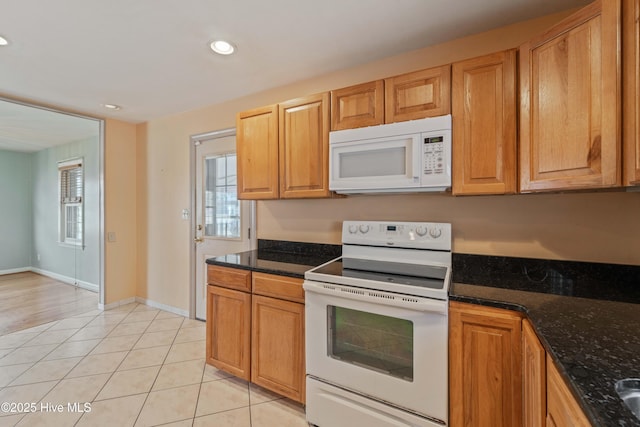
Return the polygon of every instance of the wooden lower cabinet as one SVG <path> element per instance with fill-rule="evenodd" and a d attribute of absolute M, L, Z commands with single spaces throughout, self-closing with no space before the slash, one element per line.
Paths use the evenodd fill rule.
<path fill-rule="evenodd" d="M 515 312 L 470 304 L 450 302 L 450 427 L 518 427 L 522 425 L 521 338 L 521 316 Z"/>
<path fill-rule="evenodd" d="M 557 369 L 549 356 L 547 356 L 547 373 L 546 377 L 547 387 L 546 393 L 547 397 L 547 408 L 546 427 L 590 427 L 591 423 L 587 419 L 565 383 L 559 373 Z"/>
<path fill-rule="evenodd" d="M 304 293 L 301 279 L 209 265 L 208 270 L 208 284 L 206 335 L 206 360 L 208 364 L 296 401 L 305 403 L 305 342 Z M 248 291 L 242 291 L 237 288 L 245 289 L 245 283 L 249 284 Z"/>
<path fill-rule="evenodd" d="M 254 295 L 252 303 L 252 353 L 251 382 L 276 392 L 299 402 L 304 402 L 305 390 L 304 318 L 304 305 L 302 304 L 258 295 Z"/>
<path fill-rule="evenodd" d="M 544 427 L 546 418 L 546 353 L 537 336 L 530 322 L 526 318 L 523 322 L 522 334 L 523 339 L 523 427 Z"/>
<path fill-rule="evenodd" d="M 251 298 L 250 293 L 208 285 L 206 333 L 206 362 L 212 365 L 245 380 L 250 380 L 250 354 Z"/>
<path fill-rule="evenodd" d="M 450 302 L 450 315 L 450 427 L 591 427 L 589 422 L 542 345 L 531 323 L 517 312 L 458 302 Z"/>

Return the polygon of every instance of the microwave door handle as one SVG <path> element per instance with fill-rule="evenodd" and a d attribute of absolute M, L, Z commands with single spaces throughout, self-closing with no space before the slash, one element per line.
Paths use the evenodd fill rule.
<path fill-rule="evenodd" d="M 421 179 L 423 172 L 423 162 L 424 156 L 423 139 L 421 134 L 416 134 L 418 135 L 414 135 L 412 143 L 414 144 L 413 151 L 413 155 L 411 159 L 413 163 L 412 166 L 413 181 L 416 185 L 420 186 L 422 179 Z"/>

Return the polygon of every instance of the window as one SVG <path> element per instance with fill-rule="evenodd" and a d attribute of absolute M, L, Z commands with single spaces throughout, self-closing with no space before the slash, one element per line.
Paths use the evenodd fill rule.
<path fill-rule="evenodd" d="M 204 202 L 205 236 L 236 239 L 240 238 L 241 225 L 240 220 L 240 204 L 237 198 L 237 187 L 236 154 L 225 154 L 205 158 L 205 193 Z"/>
<path fill-rule="evenodd" d="M 83 190 L 84 186 L 83 169 L 83 163 L 82 159 L 74 159 L 72 160 L 58 163 L 59 187 L 60 198 L 59 215 L 60 242 L 75 245 L 83 245 Z"/>

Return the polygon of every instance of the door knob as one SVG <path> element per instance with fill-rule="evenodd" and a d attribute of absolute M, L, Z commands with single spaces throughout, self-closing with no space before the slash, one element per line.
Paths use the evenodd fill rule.
<path fill-rule="evenodd" d="M 199 243 L 203 242 L 203 238 L 201 237 L 195 237 L 194 240 L 195 243 Z"/>

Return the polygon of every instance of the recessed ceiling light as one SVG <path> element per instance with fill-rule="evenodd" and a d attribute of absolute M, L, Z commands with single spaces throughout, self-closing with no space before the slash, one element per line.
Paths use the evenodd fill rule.
<path fill-rule="evenodd" d="M 224 55 L 230 55 L 234 53 L 235 51 L 235 46 L 228 42 L 223 40 L 218 40 L 211 42 L 210 46 L 213 51 L 219 54 Z"/>
<path fill-rule="evenodd" d="M 103 104 L 103 108 L 104 107 L 111 110 L 120 110 L 121 108 L 120 106 L 113 104 Z"/>
<path fill-rule="evenodd" d="M 0 46 L 5 46 L 9 44 L 8 40 L 5 38 L 1 36 L 0 37 Z"/>

